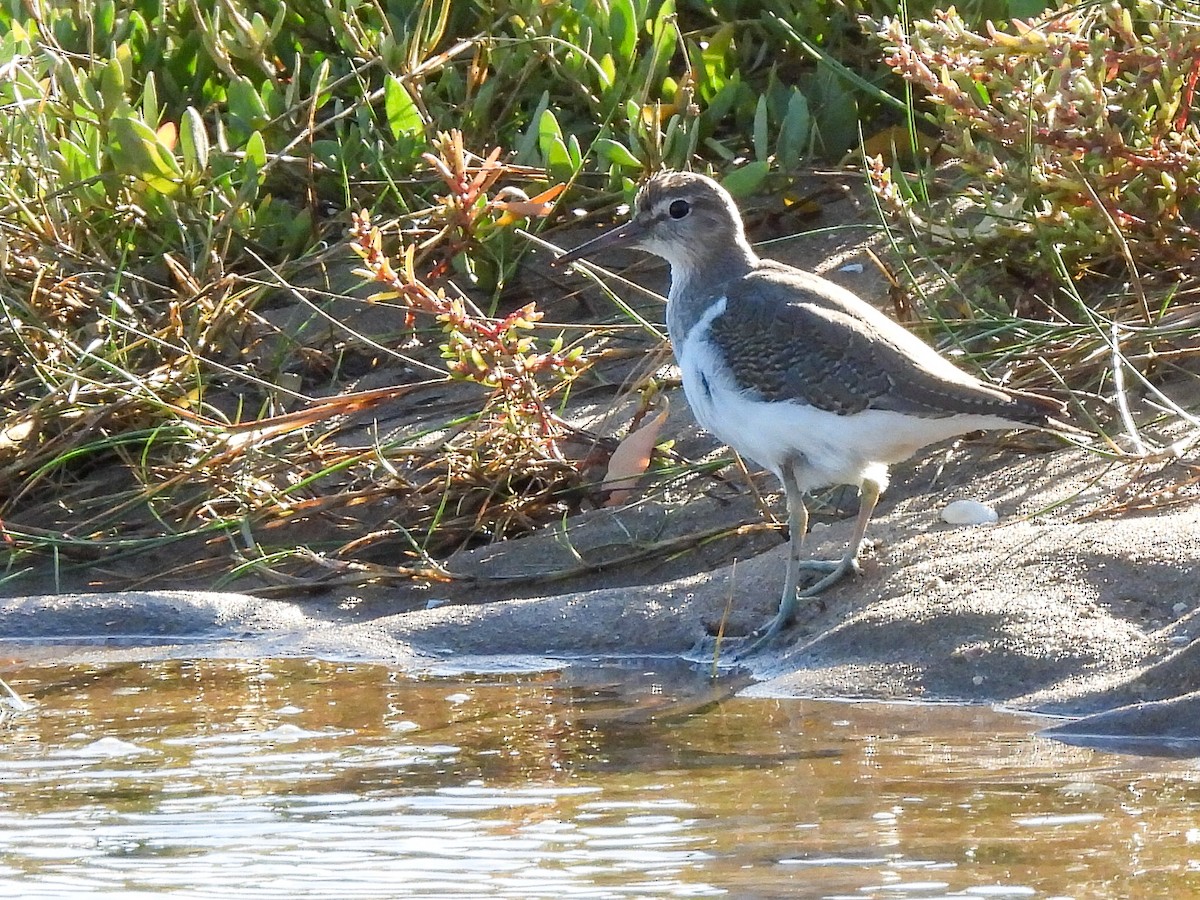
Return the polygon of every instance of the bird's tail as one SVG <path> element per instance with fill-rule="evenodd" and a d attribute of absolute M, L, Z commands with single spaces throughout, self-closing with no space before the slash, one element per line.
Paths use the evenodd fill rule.
<path fill-rule="evenodd" d="M 1034 427 L 1069 435 L 1084 435 L 1089 433 L 1069 423 L 1069 413 L 1066 403 L 1058 399 L 1039 394 L 1005 388 L 1004 392 L 1009 396 L 1013 404 L 1006 416 L 1014 420 Z"/>

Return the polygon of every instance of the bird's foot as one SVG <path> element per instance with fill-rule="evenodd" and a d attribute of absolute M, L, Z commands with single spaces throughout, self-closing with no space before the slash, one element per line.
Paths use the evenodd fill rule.
<path fill-rule="evenodd" d="M 756 637 L 754 632 L 746 638 L 753 641 L 748 647 L 736 653 L 735 660 L 739 661 L 759 651 L 769 643 L 780 633 L 792 624 L 792 615 L 781 610 L 767 625 L 762 633 Z"/>
<path fill-rule="evenodd" d="M 750 635 L 754 640 L 748 647 L 737 654 L 737 659 L 742 659 L 759 651 L 779 634 L 792 625 L 799 606 L 798 601 L 815 597 L 849 574 L 861 575 L 861 567 L 856 557 L 844 557 L 838 560 L 802 560 L 797 563 L 800 568 L 826 573 L 816 583 L 796 593 L 794 603 L 782 602 L 779 613 L 769 622 L 758 636 Z M 821 613 L 825 609 L 823 601 L 817 600 Z"/>
<path fill-rule="evenodd" d="M 799 598 L 809 598 L 823 592 L 849 574 L 861 575 L 862 571 L 856 555 L 855 557 L 844 557 L 838 560 L 801 560 L 798 564 L 799 568 L 826 574 L 813 584 L 797 593 Z"/>
<path fill-rule="evenodd" d="M 797 564 L 798 568 L 825 573 L 829 573 L 845 566 L 856 574 L 861 574 L 861 567 L 856 557 L 849 562 L 844 558 L 830 560 L 814 559 L 800 560 Z"/>

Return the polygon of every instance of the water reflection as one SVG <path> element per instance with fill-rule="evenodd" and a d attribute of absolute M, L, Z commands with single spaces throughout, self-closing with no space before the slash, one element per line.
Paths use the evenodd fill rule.
<path fill-rule="evenodd" d="M 378 666 L 299 660 L 195 660 L 106 665 L 0 664 L 0 676 L 40 707 L 0 727 L 0 897 L 140 896 L 347 898 L 919 897 L 1190 896 L 1200 881 L 1200 780 L 1193 762 L 1115 756 L 1034 736 L 1038 722 L 982 709 L 739 699 L 685 666 L 642 662 L 552 672 L 411 680 Z"/>

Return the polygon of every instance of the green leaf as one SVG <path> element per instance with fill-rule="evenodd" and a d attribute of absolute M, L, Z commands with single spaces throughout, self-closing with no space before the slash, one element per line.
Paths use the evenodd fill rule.
<path fill-rule="evenodd" d="M 592 146 L 594 151 L 606 159 L 612 164 L 620 167 L 638 169 L 642 168 L 642 163 L 626 146 L 617 141 L 606 138 L 596 139 Z"/>
<path fill-rule="evenodd" d="M 117 59 L 111 57 L 100 72 L 99 82 L 104 114 L 112 114 L 125 99 L 125 93 L 127 84 L 123 67 Z"/>
<path fill-rule="evenodd" d="M 549 91 L 545 90 L 542 94 L 531 118 L 529 125 L 519 138 L 515 146 L 517 162 L 523 164 L 532 164 L 536 161 L 533 150 L 539 145 L 539 129 L 543 114 L 547 111 L 550 99 Z"/>
<path fill-rule="evenodd" d="M 541 114 L 538 126 L 538 145 L 544 159 L 549 159 L 551 152 L 551 146 L 555 143 L 562 146 L 565 154 L 565 145 L 561 128 L 553 111 L 546 109 Z"/>
<path fill-rule="evenodd" d="M 607 89 L 611 87 L 615 81 L 617 70 L 616 65 L 611 54 L 604 54 L 598 61 L 600 69 L 604 77 L 600 87 Z"/>
<path fill-rule="evenodd" d="M 678 37 L 674 19 L 675 15 L 675 0 L 665 0 L 654 19 L 651 31 L 653 51 L 657 60 L 663 61 L 670 60 L 676 50 Z"/>
<path fill-rule="evenodd" d="M 766 95 L 760 95 L 756 108 L 753 129 L 753 147 L 756 159 L 760 162 L 766 162 L 770 151 L 768 133 L 768 107 Z"/>
<path fill-rule="evenodd" d="M 807 97 L 800 90 L 794 90 L 788 102 L 776 147 L 776 165 L 782 169 L 791 169 L 801 162 L 808 148 L 812 123 Z"/>
<path fill-rule="evenodd" d="M 985 85 L 970 78 L 965 86 L 968 91 L 975 93 L 975 100 L 981 108 L 987 108 L 991 102 L 989 93 Z M 1047 93 L 1051 95 L 1058 89 L 1056 84 L 1051 83 L 1047 87 Z M 1060 70 L 1055 70 L 1052 74 L 1052 82 L 1055 75 L 1060 75 Z"/>
<path fill-rule="evenodd" d="M 244 152 L 247 160 L 253 162 L 259 170 L 266 164 L 267 158 L 265 143 L 260 132 L 254 131 L 247 142 Z"/>
<path fill-rule="evenodd" d="M 732 150 L 712 137 L 706 137 L 703 141 L 704 145 L 726 162 L 731 162 L 736 158 L 737 154 Z"/>
<path fill-rule="evenodd" d="M 727 174 L 721 183 L 734 197 L 744 197 L 753 193 L 761 186 L 769 171 L 769 163 L 761 160 L 752 162 Z"/>
<path fill-rule="evenodd" d="M 569 178 L 574 174 L 575 168 L 569 152 L 561 138 L 555 137 L 548 144 L 545 153 L 546 166 L 554 178 Z"/>
<path fill-rule="evenodd" d="M 155 128 L 160 122 L 160 112 L 154 71 L 149 71 L 146 76 L 142 97 L 142 119 Z"/>
<path fill-rule="evenodd" d="M 729 79 L 722 84 L 703 109 L 702 116 L 710 130 L 715 130 L 715 126 L 734 108 L 739 96 L 744 89 L 738 72 L 734 71 Z"/>
<path fill-rule="evenodd" d="M 345 154 L 343 146 L 339 142 L 332 140 L 317 140 L 312 143 L 311 148 L 314 157 L 334 171 L 338 171 L 343 166 Z"/>
<path fill-rule="evenodd" d="M 229 112 L 248 133 L 265 126 L 268 120 L 266 107 L 251 81 L 242 75 L 230 82 L 227 90 Z"/>
<path fill-rule="evenodd" d="M 57 67 L 59 75 L 59 81 L 70 100 L 84 109 L 98 116 L 102 113 L 103 101 L 96 87 L 85 71 L 63 62 Z"/>
<path fill-rule="evenodd" d="M 104 46 L 111 40 L 116 22 L 116 3 L 111 0 L 104 0 L 92 6 L 91 13 L 92 26 L 94 30 L 94 40 L 97 46 Z"/>
<path fill-rule="evenodd" d="M 82 182 L 99 174 L 98 163 L 96 156 L 74 141 L 64 137 L 58 141 L 58 153 L 54 155 L 58 165 L 58 169 L 65 182 L 72 183 Z"/>
<path fill-rule="evenodd" d="M 145 182 L 153 189 L 165 194 L 172 194 L 178 189 L 181 170 L 171 150 L 161 143 L 156 133 L 143 122 L 128 116 L 118 116 L 109 121 L 109 132 L 115 144 L 110 148 L 114 167 L 120 173 L 138 178 Z"/>
<path fill-rule="evenodd" d="M 309 81 L 309 96 L 312 102 L 323 105 L 333 98 L 329 90 L 329 77 L 331 69 L 331 64 L 329 58 L 324 58 L 316 68 Z M 299 89 L 299 79 L 292 79 L 285 102 L 288 107 L 295 105 Z M 298 60 L 297 67 L 300 65 Z"/>
<path fill-rule="evenodd" d="M 207 169 L 210 150 L 210 144 L 203 120 L 199 112 L 194 107 L 188 106 L 181 117 L 180 146 L 185 166 L 190 172 L 199 173 Z"/>
<path fill-rule="evenodd" d="M 388 74 L 385 79 L 384 92 L 386 118 L 393 137 L 398 139 L 403 136 L 414 138 L 422 136 L 424 132 L 424 122 L 421 116 L 420 110 L 406 86 L 395 76 Z"/>
<path fill-rule="evenodd" d="M 135 55 L 145 63 L 151 61 L 142 55 L 144 49 L 150 40 L 150 29 L 143 15 L 136 9 L 128 12 L 127 27 L 127 40 L 136 48 Z"/>
<path fill-rule="evenodd" d="M 856 146 L 858 138 L 858 107 L 856 99 L 836 73 L 823 67 L 817 73 L 816 82 L 820 99 L 816 104 L 814 117 L 824 152 L 830 156 L 839 155 Z"/>
<path fill-rule="evenodd" d="M 611 0 L 611 4 L 609 16 L 609 29 L 613 47 L 619 60 L 627 65 L 631 62 L 636 48 L 638 26 L 637 19 L 632 0 Z"/>
<path fill-rule="evenodd" d="M 663 132 L 662 147 L 663 159 L 673 166 L 681 165 L 685 160 L 674 160 L 674 149 L 681 130 L 681 118 L 677 115 L 671 115 Z"/>
<path fill-rule="evenodd" d="M 721 27 L 707 42 L 699 56 L 698 83 L 701 98 L 710 98 L 726 84 L 728 78 L 738 75 L 736 67 L 730 74 L 727 59 L 735 30 L 733 25 L 727 24 Z"/>

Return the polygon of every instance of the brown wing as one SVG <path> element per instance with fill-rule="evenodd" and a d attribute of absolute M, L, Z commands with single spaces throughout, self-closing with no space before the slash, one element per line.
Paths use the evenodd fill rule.
<path fill-rule="evenodd" d="M 724 314 L 711 322 L 710 333 L 732 370 L 737 382 L 768 401 L 793 400 L 844 416 L 873 408 L 932 418 L 963 414 L 992 415 L 1024 424 L 1045 425 L 1047 418 L 1062 412 L 1057 402 L 1033 395 L 1016 394 L 984 384 L 965 374 L 955 377 L 931 369 L 901 346 L 915 340 L 888 334 L 902 327 L 874 312 L 864 313 L 862 301 L 808 272 L 766 270 L 730 284 Z"/>

